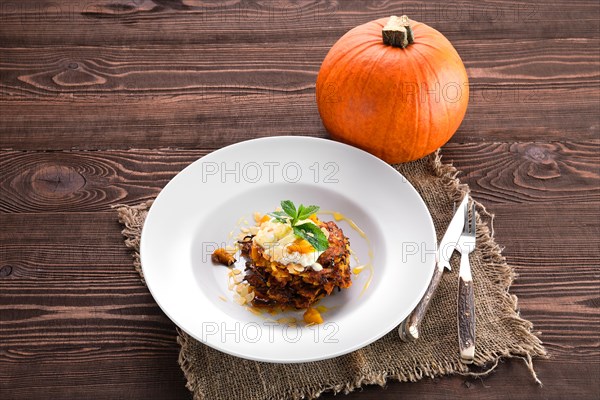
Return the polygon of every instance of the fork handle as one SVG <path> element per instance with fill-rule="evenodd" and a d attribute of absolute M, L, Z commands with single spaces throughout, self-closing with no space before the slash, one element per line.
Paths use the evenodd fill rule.
<path fill-rule="evenodd" d="M 438 264 L 434 270 L 434 274 L 426 291 L 425 294 L 411 314 L 401 323 L 398 330 L 400 338 L 406 342 L 415 341 L 419 336 L 419 326 L 429 306 L 431 300 L 441 280 L 444 271 L 444 267 Z"/>
<path fill-rule="evenodd" d="M 459 345 L 461 361 L 466 364 L 473 363 L 475 348 L 475 319 L 474 296 L 474 291 L 469 262 L 469 254 L 465 251 L 461 256 L 461 264 L 459 278 L 458 301 L 458 331 Z"/>

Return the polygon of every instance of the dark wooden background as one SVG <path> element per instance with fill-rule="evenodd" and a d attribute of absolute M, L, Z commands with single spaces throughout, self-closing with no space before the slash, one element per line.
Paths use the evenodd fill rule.
<path fill-rule="evenodd" d="M 0 387 L 2 399 L 189 399 L 178 363 L 175 326 L 160 311 L 134 271 L 110 204 L 135 204 L 153 197 L 183 167 L 212 150 L 245 139 L 273 135 L 306 135 L 326 137 L 314 101 L 315 76 L 328 49 L 349 28 L 383 16 L 407 14 L 440 30 L 453 42 L 468 68 L 472 90 L 468 113 L 456 136 L 443 148 L 444 160 L 454 162 L 477 198 L 496 214 L 496 238 L 519 275 L 511 290 L 520 300 L 521 314 L 535 324 L 552 358 L 534 362 L 544 388 L 536 387 L 521 360 L 507 361 L 485 380 L 455 376 L 410 384 L 390 383 L 385 390 L 375 386 L 342 398 L 355 399 L 410 398 L 573 399 L 597 397 L 600 392 L 600 151 L 600 64 L 599 3 L 595 1 L 470 1 L 450 5 L 443 1 L 226 1 L 174 0 L 0 1 Z"/>

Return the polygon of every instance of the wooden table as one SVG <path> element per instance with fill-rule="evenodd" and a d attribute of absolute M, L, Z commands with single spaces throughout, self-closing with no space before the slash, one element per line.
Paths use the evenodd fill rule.
<path fill-rule="evenodd" d="M 544 388 L 536 386 L 521 360 L 507 361 L 485 380 L 455 376 L 410 384 L 390 383 L 386 389 L 371 387 L 343 398 L 351 399 L 434 398 L 592 398 L 600 394 L 600 284 L 600 175 L 599 148 L 600 112 L 599 7 L 597 1 L 471 1 L 452 6 L 443 1 L 412 2 L 372 1 L 224 2 L 192 0 L 0 1 L 0 399 L 189 399 L 178 363 L 175 327 L 159 309 L 134 270 L 110 204 L 135 204 L 154 197 L 179 170 L 212 150 L 246 139 L 274 135 L 305 135 L 326 137 L 315 106 L 315 78 L 327 50 L 347 29 L 379 17 L 404 14 L 440 29 L 454 44 L 468 68 L 472 91 L 468 113 L 456 136 L 443 148 L 443 157 L 464 172 L 460 178 L 470 185 L 474 196 L 496 214 L 495 235 L 518 275 L 511 291 L 520 298 L 521 315 L 533 322 L 552 358 L 534 362 Z"/>

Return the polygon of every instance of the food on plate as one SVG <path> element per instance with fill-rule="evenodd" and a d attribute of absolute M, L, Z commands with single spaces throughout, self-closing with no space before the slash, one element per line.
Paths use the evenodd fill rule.
<path fill-rule="evenodd" d="M 221 264 L 226 266 L 230 266 L 234 264 L 236 261 L 232 253 L 228 252 L 225 248 L 217 248 L 213 253 L 211 258 L 214 263 Z"/>
<path fill-rule="evenodd" d="M 469 97 L 468 77 L 462 60 L 450 42 L 438 31 L 424 24 L 407 18 L 393 16 L 372 21 L 354 28 L 341 37 L 332 47 L 323 62 L 316 83 L 317 106 L 324 125 L 334 139 L 359 147 L 390 163 L 397 163 L 415 160 L 433 152 L 448 141 L 457 130 L 465 115 Z"/>
<path fill-rule="evenodd" d="M 333 293 L 335 289 L 340 290 L 352 286 L 350 262 L 350 241 L 334 221 L 321 221 L 317 216 L 318 206 L 305 206 L 301 204 L 297 207 L 290 201 L 281 201 L 281 208 L 264 216 L 255 214 L 256 225 L 250 229 L 242 229 L 243 235 L 238 242 L 242 257 L 246 259 L 244 275 L 232 274 L 234 285 L 247 284 L 247 288 L 242 289 L 245 301 L 256 307 L 276 307 L 284 309 L 306 310 L 304 317 L 306 323 L 318 324 L 324 322 L 318 310 L 312 307 L 318 300 Z M 221 260 L 220 255 L 231 254 L 224 249 L 219 249 L 213 253 L 214 260 Z"/>
<path fill-rule="evenodd" d="M 315 308 L 308 308 L 304 314 L 303 317 L 305 323 L 310 324 L 319 324 L 323 323 L 323 319 L 319 311 Z"/>

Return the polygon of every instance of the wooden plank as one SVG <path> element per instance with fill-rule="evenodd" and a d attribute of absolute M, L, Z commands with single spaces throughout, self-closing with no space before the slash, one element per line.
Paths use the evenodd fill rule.
<path fill-rule="evenodd" d="M 157 101 L 146 99 L 107 99 L 92 102 L 64 101 L 49 103 L 11 103 L 2 105 L 2 113 L 7 116 L 3 123 L 3 131 L 0 137 L 0 148 L 27 149 L 67 149 L 154 148 L 169 147 L 192 148 L 215 148 L 250 138 L 277 135 L 302 135 L 325 136 L 324 130 L 319 119 L 313 95 L 299 94 L 292 97 L 278 96 L 269 101 L 259 95 L 236 97 L 222 104 L 222 96 L 211 100 L 204 97 L 188 97 Z M 36 115 L 35 120 L 31 122 L 30 115 Z M 308 127 L 319 127 L 311 131 Z"/>
<path fill-rule="evenodd" d="M 177 364 L 174 326 L 159 310 L 133 270 L 128 252 L 123 243 L 113 211 L 85 213 L 1 213 L 0 217 L 3 228 L 0 234 L 0 267 L 5 271 L 0 281 L 0 303 L 2 350 L 0 383 L 16 398 L 21 394 L 35 397 L 50 392 L 57 399 L 99 390 L 102 398 L 124 391 L 134 397 L 143 397 L 158 393 L 165 398 L 183 394 L 183 385 Z M 519 296 L 522 315 L 532 321 L 553 356 L 550 360 L 537 360 L 536 367 L 547 387 L 539 389 L 533 384 L 524 367 L 518 363 L 510 363 L 482 383 L 467 379 L 469 390 L 464 386 L 465 378 L 459 377 L 424 382 L 417 385 L 390 385 L 386 392 L 372 388 L 362 398 L 375 398 L 383 393 L 391 397 L 402 393 L 412 399 L 431 392 L 460 393 L 476 399 L 486 387 L 501 388 L 519 382 L 524 386 L 517 399 L 563 392 L 566 386 L 574 385 L 577 394 L 585 397 L 594 393 L 593 375 L 598 368 L 597 334 L 599 326 L 597 261 L 600 257 L 600 237 L 597 224 L 586 223 L 598 220 L 598 204 L 564 203 L 552 207 L 545 203 L 524 204 L 498 203 L 490 207 L 498 216 L 495 228 L 498 242 L 506 246 L 505 254 L 510 262 L 516 264 L 519 277 L 513 285 L 513 292 Z M 490 398 L 503 398 L 503 391 L 488 391 Z M 580 249 L 584 237 L 589 247 Z M 35 385 L 27 386 L 35 377 Z"/>
<path fill-rule="evenodd" d="M 570 142 L 496 143 L 457 143 L 453 140 L 442 149 L 442 162 L 454 164 L 461 172 L 458 177 L 470 186 L 478 199 L 488 204 L 499 203 L 547 203 L 551 204 L 600 201 L 600 167 L 599 163 L 600 141 L 596 140 L 581 142 Z"/>
<path fill-rule="evenodd" d="M 36 349 L 28 351 L 15 351 L 3 352 L 0 367 L 11 372 L 0 377 L 0 383 L 4 400 L 19 399 L 46 399 L 65 400 L 82 398 L 89 399 L 159 399 L 172 400 L 191 399 L 190 393 L 185 386 L 185 379 L 177 364 L 178 349 L 176 344 L 172 345 L 168 352 L 161 354 L 155 350 L 142 347 L 123 347 L 105 350 L 101 356 L 99 349 L 106 347 L 104 343 L 92 343 L 90 347 L 75 350 L 57 346 L 53 350 L 49 344 L 46 349 Z M 87 359 L 84 355 L 89 353 L 97 355 Z M 69 355 L 69 358 L 61 358 L 61 354 Z"/>
<path fill-rule="evenodd" d="M 349 400 L 409 399 L 439 399 L 457 396 L 468 399 L 486 398 L 504 400 L 510 388 L 519 388 L 511 392 L 511 399 L 557 398 L 567 391 L 575 399 L 593 398 L 598 392 L 598 385 L 595 379 L 599 371 L 594 365 L 577 375 L 567 374 L 574 369 L 581 370 L 569 361 L 563 361 L 560 366 L 551 361 L 538 361 L 535 365 L 537 371 L 544 383 L 543 389 L 534 384 L 522 362 L 518 360 L 503 362 L 495 372 L 485 379 L 479 380 L 457 376 L 424 380 L 417 383 L 390 383 L 384 388 L 372 386 L 342 397 Z M 9 381 L 6 387 L 10 389 L 5 399 L 41 399 L 51 397 L 55 399 L 91 398 L 100 399 L 126 398 L 133 399 L 192 399 L 185 388 L 182 375 L 177 377 L 178 367 L 173 366 L 173 360 L 147 356 L 133 359 L 139 366 L 139 370 L 131 372 L 115 381 L 99 382 L 93 373 L 85 374 L 80 371 L 78 364 L 61 366 L 68 374 L 77 377 L 76 383 L 70 384 L 65 380 L 51 380 L 47 378 L 36 384 L 37 376 L 28 362 L 21 366 L 9 365 L 18 371 L 23 378 L 19 382 Z M 130 370 L 118 362 L 99 363 L 99 371 L 102 377 L 106 369 L 121 373 Z M 326 393 L 323 398 L 340 398 Z M 45 370 L 53 367 L 44 365 Z M 154 364 L 154 368 L 147 367 Z"/>
<path fill-rule="evenodd" d="M 20 150 L 138 148 L 176 147 L 181 148 L 216 148 L 251 137 L 285 135 L 327 136 L 319 117 L 314 97 L 314 84 L 320 63 L 329 46 L 303 43 L 295 47 L 276 46 L 265 53 L 264 46 L 251 45 L 241 56 L 236 46 L 208 47 L 191 46 L 140 48 L 69 47 L 57 51 L 46 49 L 2 49 L 4 56 L 0 62 L 0 110 L 4 118 L 0 131 L 0 148 Z M 516 50 L 512 41 L 502 40 L 491 43 L 470 40 L 458 41 L 457 46 L 466 62 L 471 78 L 470 104 L 465 120 L 453 140 L 462 142 L 509 141 L 563 140 L 576 134 L 579 139 L 597 139 L 600 128 L 597 106 L 600 101 L 600 87 L 598 40 L 561 39 L 552 41 L 524 40 Z"/>
<path fill-rule="evenodd" d="M 169 180 L 186 166 L 209 152 L 210 150 L 130 150 L 120 151 L 23 152 L 0 151 L 0 212 L 65 212 L 104 211 L 116 203 L 136 204 L 156 196 Z M 460 176 L 477 194 L 477 198 L 487 204 L 550 203 L 560 202 L 583 203 L 600 200 L 600 173 L 598 169 L 598 153 L 600 142 L 596 141 L 553 143 L 488 144 L 476 143 L 467 144 L 451 143 L 444 147 L 442 153 L 445 162 L 452 162 L 464 172 Z"/>
<path fill-rule="evenodd" d="M 79 100 L 131 95 L 151 97 L 191 95 L 248 94 L 264 91 L 281 92 L 296 92 L 313 88 L 321 64 L 331 44 L 302 41 L 289 45 L 274 45 L 266 49 L 263 45 L 249 44 L 240 53 L 238 45 L 187 45 L 140 47 L 84 46 L 64 46 L 58 49 L 48 48 L 2 48 L 0 90 L 12 100 L 52 101 L 61 95 L 69 95 Z M 495 84 L 499 90 L 504 86 L 523 85 L 522 89 L 578 87 L 597 84 L 600 80 L 600 58 L 595 51 L 600 45 L 599 39 L 576 39 L 563 38 L 540 40 L 521 39 L 517 44 L 507 39 L 490 42 L 460 38 L 453 43 L 462 57 L 467 68 L 473 89 L 483 89 Z"/>
<path fill-rule="evenodd" d="M 64 99 L 50 103 L 44 102 L 3 102 L 0 106 L 4 118 L 0 138 L 0 149 L 33 150 L 161 148 L 169 147 L 184 148 L 217 148 L 251 138 L 281 135 L 328 137 L 322 125 L 312 93 L 266 94 L 229 97 L 186 96 L 170 99 L 153 100 L 148 98 L 109 98 L 87 102 Z M 470 103 L 465 120 L 452 140 L 456 142 L 515 141 L 561 141 L 576 137 L 580 140 L 590 140 L 598 137 L 599 128 L 597 106 L 600 94 L 599 88 L 587 87 L 579 89 L 486 89 L 490 94 L 480 95 L 480 100 Z"/>
<path fill-rule="evenodd" d="M 521 360 L 512 360 L 507 362 L 503 362 L 494 373 L 482 379 L 455 376 L 450 378 L 425 379 L 416 384 L 388 384 L 384 389 L 373 385 L 362 391 L 354 392 L 342 398 L 350 400 L 408 399 L 441 399 L 452 398 L 479 399 L 484 398 L 504 400 L 508 398 L 516 400 L 547 399 L 562 398 L 564 393 L 568 392 L 572 399 L 587 399 L 594 398 L 598 392 L 599 386 L 594 378 L 600 371 L 596 366 L 592 365 L 588 371 L 584 371 L 578 376 L 571 376 L 568 372 L 573 366 L 570 361 L 563 361 L 561 367 L 551 361 L 543 360 L 535 362 L 535 368 L 544 385 L 540 387 L 532 383 L 531 378 Z M 325 398 L 340 398 L 332 395 L 324 395 Z"/>
<path fill-rule="evenodd" d="M 593 2 L 580 0 L 567 3 L 553 0 L 542 3 L 522 1 L 491 1 L 448 4 L 441 0 L 426 2 L 378 2 L 311 0 L 296 2 L 229 2 L 221 5 L 197 0 L 144 0 L 134 1 L 97 0 L 91 3 L 62 0 L 46 0 L 35 2 L 3 2 L 0 11 L 3 28 L 0 32 L 0 41 L 16 47 L 109 44 L 124 46 L 132 44 L 171 44 L 192 43 L 196 44 L 231 43 L 288 43 L 299 37 L 331 43 L 352 27 L 385 16 L 406 14 L 410 17 L 427 23 L 444 33 L 451 39 L 469 37 L 485 40 L 533 38 L 562 38 L 567 31 L 570 37 L 596 38 L 598 30 L 599 11 Z"/>
<path fill-rule="evenodd" d="M 408 388 L 415 399 L 430 398 L 442 398 L 456 396 L 471 398 L 487 397 L 501 399 L 546 399 L 561 398 L 565 392 L 577 399 L 595 398 L 600 386 L 594 378 L 600 371 L 596 366 L 590 366 L 590 370 L 584 371 L 578 376 L 567 376 L 566 372 L 571 366 L 570 362 L 566 361 L 560 366 L 543 361 L 535 363 L 539 377 L 547 377 L 542 388 L 532 384 L 530 378 L 525 372 L 525 368 L 520 361 L 515 360 L 508 364 L 502 364 L 499 371 L 490 377 L 479 380 L 459 378 L 454 379 L 453 385 L 447 385 L 445 381 L 443 385 L 434 380 L 432 384 Z M 378 391 L 380 396 L 386 396 L 390 399 L 398 398 L 403 392 L 403 387 L 395 386 L 388 391 Z M 365 399 L 377 399 L 377 391 Z M 351 399 L 360 399 L 358 392 Z M 552 374 L 548 373 L 552 367 Z"/>
<path fill-rule="evenodd" d="M 127 151 L 84 152 L 0 152 L 1 201 L 7 202 L 0 210 L 4 212 L 71 211 L 108 211 L 111 205 L 119 203 L 136 204 L 156 196 L 171 178 L 190 163 L 206 154 L 208 150 L 175 151 L 131 150 Z"/>

